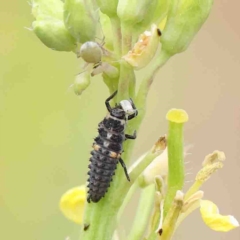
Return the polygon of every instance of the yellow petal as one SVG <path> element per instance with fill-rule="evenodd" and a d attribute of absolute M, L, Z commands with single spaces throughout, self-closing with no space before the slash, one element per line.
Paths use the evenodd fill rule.
<path fill-rule="evenodd" d="M 86 199 L 86 188 L 83 184 L 82 186 L 76 187 L 69 190 L 61 197 L 59 206 L 64 216 L 72 221 L 76 222 L 74 223 L 82 224 L 83 214 L 84 210 L 84 206 Z"/>
<path fill-rule="evenodd" d="M 200 206 L 200 210 L 202 218 L 206 225 L 212 229 L 216 231 L 226 232 L 231 230 L 237 227 L 239 227 L 239 223 L 238 222 L 232 215 L 224 216 L 220 214 L 219 213 L 218 207 L 212 202 L 207 200 L 202 200 Z"/>

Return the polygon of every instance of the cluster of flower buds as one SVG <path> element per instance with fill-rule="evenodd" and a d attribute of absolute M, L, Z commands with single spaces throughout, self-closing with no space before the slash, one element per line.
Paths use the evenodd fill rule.
<path fill-rule="evenodd" d="M 32 29 L 37 36 L 45 45 L 53 50 L 73 52 L 91 66 L 87 71 L 92 71 L 91 77 L 100 73 L 106 74 L 111 78 L 117 78 L 119 75 L 119 68 L 116 68 L 117 62 L 125 60 L 135 71 L 141 69 L 147 66 L 158 53 L 160 42 L 161 44 L 161 51 L 168 55 L 169 57 L 186 49 L 199 29 L 208 17 L 212 4 L 212 0 L 204 0 L 200 1 L 190 0 L 175 1 L 165 0 L 145 0 L 141 1 L 135 0 L 130 1 L 126 0 L 98 0 L 94 1 L 86 0 L 32 0 L 32 13 L 35 19 L 32 25 Z M 128 41 L 127 48 L 122 47 L 125 40 Z M 99 39 L 104 39 L 104 43 L 99 43 Z M 86 88 L 85 84 L 83 89 L 77 92 L 82 92 Z"/>

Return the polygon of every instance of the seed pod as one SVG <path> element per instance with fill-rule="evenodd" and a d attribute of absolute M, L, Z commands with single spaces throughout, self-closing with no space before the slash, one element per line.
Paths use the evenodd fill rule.
<path fill-rule="evenodd" d="M 64 4 L 64 22 L 66 27 L 70 33 L 78 42 L 83 43 L 92 40 L 94 40 L 96 34 L 97 18 L 95 15 L 96 11 L 94 12 L 92 4 L 91 6 L 91 1 L 83 0 L 66 0 Z"/>
<path fill-rule="evenodd" d="M 65 27 L 63 21 L 54 19 L 49 19 L 47 20 L 40 20 L 34 21 L 32 25 L 33 29 L 34 32 L 41 41 L 48 47 L 54 50 L 61 51 L 75 51 L 76 47 L 75 39 L 71 36 Z"/>
<path fill-rule="evenodd" d="M 97 63 L 101 61 L 102 55 L 103 53 L 101 47 L 98 43 L 90 41 L 83 43 L 80 49 L 79 57 L 82 57 L 85 62 L 90 63 Z"/>
<path fill-rule="evenodd" d="M 148 19 L 148 17 L 152 15 L 152 12 L 148 10 L 152 9 L 157 6 L 158 1 L 156 0 L 140 0 L 142 1 L 136 0 L 130 0 L 132 1 L 126 0 L 122 0 L 118 2 L 117 13 L 118 15 L 121 20 L 129 25 L 133 25 L 141 22 L 146 19 Z"/>
<path fill-rule="evenodd" d="M 74 91 L 76 95 L 81 95 L 84 90 L 89 86 L 91 82 L 90 81 L 90 73 L 88 72 L 84 72 L 78 75 L 77 76 L 75 80 L 73 85 Z"/>
<path fill-rule="evenodd" d="M 200 1 L 192 0 L 183 0 L 178 2 L 178 6 L 173 6 L 169 9 L 169 13 L 166 25 L 164 29 L 162 39 L 161 37 L 162 49 L 171 55 L 182 52 L 187 49 L 188 46 L 207 18 L 210 12 L 212 6 L 213 0 L 204 0 Z"/>
<path fill-rule="evenodd" d="M 101 11 L 102 12 L 110 17 L 116 16 L 117 14 L 117 12 L 118 0 L 96 0 L 97 3 Z"/>

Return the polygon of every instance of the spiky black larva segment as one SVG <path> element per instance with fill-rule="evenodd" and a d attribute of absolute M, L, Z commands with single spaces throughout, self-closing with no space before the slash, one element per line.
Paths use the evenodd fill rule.
<path fill-rule="evenodd" d="M 91 153 L 90 164 L 89 166 L 90 170 L 88 173 L 89 177 L 88 182 L 89 182 L 88 187 L 89 188 L 87 200 L 90 204 L 90 201 L 97 202 L 104 196 L 108 189 L 113 176 L 117 167 L 118 162 L 120 162 L 124 170 L 127 180 L 130 181 L 130 179 L 124 162 L 121 158 L 121 154 L 123 151 L 122 147 L 123 145 L 123 141 L 127 139 L 136 139 L 136 132 L 132 135 L 124 134 L 124 130 L 126 126 L 126 120 L 131 120 L 137 116 L 138 112 L 132 100 L 127 100 L 121 101 L 119 105 L 117 105 L 113 108 L 111 107 L 109 101 L 117 94 L 117 90 L 111 96 L 106 99 L 105 104 L 109 113 L 98 126 L 99 135 L 94 139 L 95 141 L 93 144 L 93 150 Z M 132 114 L 129 115 L 129 111 L 131 112 L 132 109 Z"/>
<path fill-rule="evenodd" d="M 91 153 L 90 163 L 89 165 L 90 171 L 88 172 L 89 176 L 88 182 L 89 182 L 88 186 L 89 190 L 88 195 L 88 201 L 98 202 L 105 194 L 110 185 L 110 183 L 117 167 L 118 162 L 118 158 L 121 154 L 122 150 L 122 144 L 125 139 L 124 134 L 124 126 L 122 126 L 121 122 L 108 116 L 108 118 L 105 118 L 99 125 L 98 131 L 99 135 L 94 139 L 95 141 L 93 147 L 94 149 Z"/>

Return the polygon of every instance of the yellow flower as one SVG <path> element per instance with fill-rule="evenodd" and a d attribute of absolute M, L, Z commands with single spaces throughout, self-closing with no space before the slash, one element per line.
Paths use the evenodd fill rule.
<path fill-rule="evenodd" d="M 69 190 L 61 197 L 59 205 L 62 212 L 65 217 L 76 223 L 81 224 L 82 224 L 84 208 L 84 206 L 86 199 L 86 188 L 83 184 L 82 186 L 76 187 Z"/>
<path fill-rule="evenodd" d="M 219 210 L 217 206 L 212 202 L 207 200 L 201 200 L 200 206 L 200 210 L 202 218 L 206 225 L 212 229 L 216 231 L 226 232 L 231 230 L 237 227 L 239 227 L 239 223 L 238 222 L 234 217 L 230 215 L 226 216 L 219 214 Z"/>

